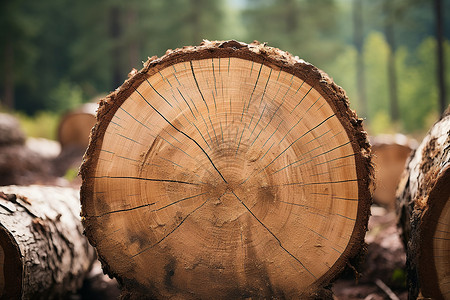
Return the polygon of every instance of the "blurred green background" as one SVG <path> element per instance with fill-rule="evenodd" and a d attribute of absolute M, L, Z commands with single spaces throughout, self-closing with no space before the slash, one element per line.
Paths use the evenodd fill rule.
<path fill-rule="evenodd" d="M 198 44 L 204 39 L 214 40 L 233 39 L 248 42 L 256 40 L 292 53 L 324 70 L 347 92 L 352 106 L 365 121 L 369 134 L 402 132 L 420 137 L 438 118 L 441 110 L 449 101 L 443 102 L 442 91 L 450 89 L 450 18 L 450 1 L 440 0 L 174 0 L 100 0 L 96 1 L 42 0 L 36 1 L 14 0 L 1 0 L 0 5 L 0 110 L 11 112 L 18 116 L 28 135 L 54 138 L 58 119 L 62 113 L 109 92 L 120 86 L 132 68 L 140 69 L 147 56 L 163 55 L 167 49 Z M 438 44 L 442 45 L 441 64 L 438 59 Z M 439 86 L 438 72 L 445 81 Z M 444 16 L 438 23 L 438 11 Z M 440 10 L 435 7 L 437 3 L 441 4 Z"/>

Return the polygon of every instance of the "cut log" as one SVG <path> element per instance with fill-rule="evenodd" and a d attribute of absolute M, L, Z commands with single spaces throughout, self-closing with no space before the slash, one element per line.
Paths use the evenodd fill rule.
<path fill-rule="evenodd" d="M 0 186 L 5 185 L 14 185 L 12 184 L 23 185 L 52 180 L 49 159 L 43 156 L 29 147 L 25 143 L 26 138 L 17 119 L 10 115 L 0 113 Z"/>
<path fill-rule="evenodd" d="M 411 150 L 417 147 L 415 140 L 410 139 L 405 136 L 400 134 L 394 135 L 379 135 L 371 139 L 374 167 L 375 165 L 375 188 L 373 199 L 376 204 L 386 207 L 390 210 L 395 211 L 396 203 L 396 190 L 405 167 L 406 160 L 410 157 Z"/>
<path fill-rule="evenodd" d="M 70 147 L 74 148 L 75 147 L 80 148 L 84 150 L 87 148 L 89 141 L 89 136 L 92 128 L 96 122 L 95 115 L 98 105 L 93 103 L 86 103 L 80 107 L 64 115 L 59 124 L 58 128 L 58 132 L 57 136 L 62 148 Z"/>
<path fill-rule="evenodd" d="M 408 285 L 410 299 L 415 299 L 419 295 L 436 299 L 450 299 L 450 275 L 449 271 L 450 253 L 450 159 L 450 114 L 447 112 L 440 121 L 434 125 L 408 162 L 398 190 L 398 196 L 400 220 L 399 224 L 403 231 L 402 236 L 407 252 Z"/>
<path fill-rule="evenodd" d="M 25 145 L 25 135 L 22 129 L 18 120 L 14 117 L 8 114 L 0 113 L 0 146 Z"/>
<path fill-rule="evenodd" d="M 75 291 L 81 287 L 83 280 L 88 273 L 92 264 L 95 260 L 95 252 L 82 233 L 83 229 L 79 215 L 80 210 L 78 191 L 73 189 L 52 187 L 36 186 L 21 187 L 15 186 L 0 187 L 0 299 L 54 299 Z"/>
<path fill-rule="evenodd" d="M 323 289 L 344 269 L 349 259 L 360 252 L 367 226 L 372 188 L 372 167 L 370 161 L 370 147 L 360 119 L 349 108 L 345 92 L 333 83 L 327 75 L 313 66 L 282 51 L 256 43 L 248 45 L 234 41 L 221 42 L 205 42 L 200 46 L 169 51 L 161 58 L 152 58 L 117 90 L 100 103 L 96 124 L 81 170 L 83 181 L 81 194 L 83 223 L 90 242 L 96 247 L 105 271 L 119 279 L 127 296 L 198 298 L 263 298 L 330 297 L 330 292 Z"/>

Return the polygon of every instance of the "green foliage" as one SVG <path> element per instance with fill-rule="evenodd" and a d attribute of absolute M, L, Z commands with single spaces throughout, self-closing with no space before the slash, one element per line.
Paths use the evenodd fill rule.
<path fill-rule="evenodd" d="M 83 95 L 82 91 L 80 87 L 69 82 L 63 79 L 50 93 L 47 103 L 47 108 L 52 111 L 60 113 L 68 111 L 75 108 L 79 106 L 83 103 Z"/>
<path fill-rule="evenodd" d="M 407 275 L 405 270 L 398 268 L 394 270 L 392 276 L 392 282 L 395 286 L 400 287 L 406 287 L 406 281 Z"/>
<path fill-rule="evenodd" d="M 60 120 L 60 115 L 56 113 L 48 111 L 40 111 L 33 116 L 29 116 L 23 113 L 18 112 L 12 113 L 19 121 L 21 126 L 25 133 L 27 137 L 31 137 L 44 138 L 54 140 L 56 139 L 57 128 Z"/>
<path fill-rule="evenodd" d="M 38 1 L 9 0 L 0 2 L 0 101 L 2 103 L 7 85 L 14 88 L 15 108 L 28 114 L 39 116 L 36 112 L 46 110 L 58 113 L 68 110 L 99 94 L 106 94 L 122 83 L 131 68 L 139 69 L 148 56 L 163 55 L 166 50 L 199 43 L 204 39 L 214 40 L 219 39 L 258 40 L 290 52 L 328 72 L 346 91 L 353 109 L 358 110 L 356 80 L 356 52 L 353 39 L 353 1 L 341 0 L 162 0 L 140 1 L 99 0 L 95 1 L 44 0 Z M 364 36 L 363 54 L 366 78 L 367 122 L 373 132 L 400 130 L 407 132 L 425 131 L 438 117 L 437 106 L 438 89 L 436 81 L 436 43 L 434 39 L 434 20 L 432 2 L 423 0 L 375 1 L 363 1 L 362 15 Z M 397 74 L 400 121 L 392 125 L 389 112 L 388 53 L 395 52 Z M 387 23 L 393 25 L 396 48 L 392 50 L 383 35 Z M 447 69 L 447 90 L 450 91 L 450 44 L 447 40 L 445 47 Z M 449 28 L 450 18 L 446 18 L 444 27 Z M 444 1 L 445 9 L 450 8 L 450 1 Z M 450 37 L 450 30 L 446 30 L 448 40 Z"/>
<path fill-rule="evenodd" d="M 358 111 L 358 106 L 356 94 L 357 94 L 356 87 L 356 60 L 357 52 L 354 46 L 346 46 L 335 59 L 333 64 L 332 64 L 326 69 L 328 73 L 338 85 L 344 88 L 349 99 L 352 108 Z"/>
<path fill-rule="evenodd" d="M 78 177 L 78 168 L 69 168 L 66 172 L 64 176 L 64 178 L 70 182 L 74 180 Z"/>
<path fill-rule="evenodd" d="M 399 71 L 399 94 L 400 108 L 402 119 L 402 123 L 406 131 L 412 132 L 428 128 L 426 120 L 431 118 L 438 115 L 437 109 L 438 105 L 436 80 L 434 75 L 436 66 L 435 60 L 430 58 L 435 53 L 436 41 L 432 38 L 428 38 L 420 45 L 414 54 L 418 61 L 416 64 L 409 63 L 408 59 L 411 54 L 406 48 L 400 49 L 397 55 L 398 73 Z"/>
<path fill-rule="evenodd" d="M 247 28 L 249 41 L 258 40 L 288 51 L 303 58 L 322 68 L 329 64 L 333 61 L 337 52 L 341 50 L 343 45 L 338 38 L 337 33 L 337 17 L 339 9 L 334 0 L 249 0 L 249 6 L 243 13 L 243 21 Z"/>
<path fill-rule="evenodd" d="M 364 45 L 364 57 L 366 72 L 366 89 L 367 93 L 366 97 L 368 105 L 368 111 L 370 120 L 381 112 L 388 112 L 389 100 L 387 74 L 387 61 L 388 53 L 390 50 L 382 34 L 377 32 L 373 32 L 368 36 Z"/>

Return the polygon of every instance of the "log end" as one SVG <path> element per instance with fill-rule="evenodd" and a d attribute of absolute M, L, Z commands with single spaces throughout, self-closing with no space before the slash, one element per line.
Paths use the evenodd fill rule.
<path fill-rule="evenodd" d="M 202 45 L 168 51 L 163 57 L 149 59 L 142 70 L 134 73 L 123 85 L 101 102 L 91 140 L 81 170 L 83 181 L 81 192 L 83 223 L 90 242 L 96 247 L 106 272 L 116 277 L 130 293 L 151 293 L 156 297 L 208 298 L 214 290 L 217 297 L 321 297 L 330 292 L 325 288 L 361 250 L 366 231 L 373 188 L 373 169 L 369 142 L 361 120 L 350 108 L 345 92 L 319 69 L 285 52 L 256 42 L 248 45 L 234 41 L 205 41 Z"/>

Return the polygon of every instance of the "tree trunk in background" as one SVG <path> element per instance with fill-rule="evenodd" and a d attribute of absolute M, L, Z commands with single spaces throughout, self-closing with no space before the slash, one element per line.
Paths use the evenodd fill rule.
<path fill-rule="evenodd" d="M 5 67 L 4 72 L 4 93 L 3 104 L 6 108 L 10 109 L 14 109 L 14 51 L 12 42 L 9 39 L 6 43 L 4 55 L 4 63 Z"/>
<path fill-rule="evenodd" d="M 447 299 L 450 292 L 449 280 L 450 244 L 449 240 L 450 224 L 450 150 L 450 109 L 441 120 L 434 125 L 410 159 L 399 185 L 398 193 L 399 219 L 399 224 L 403 231 L 402 236 L 407 252 L 407 262 L 409 299 L 416 299 L 420 294 L 427 298 L 438 299 Z"/>
<path fill-rule="evenodd" d="M 203 38 L 207 38 L 206 37 L 202 37 L 202 33 L 201 14 L 201 10 L 200 8 L 202 4 L 202 0 L 190 0 L 191 6 L 190 4 L 191 13 L 189 17 L 189 22 L 192 27 L 192 39 L 191 43 L 193 44 L 197 44 L 201 42 Z"/>
<path fill-rule="evenodd" d="M 169 51 L 161 58 L 148 61 L 142 69 L 102 102 L 97 115 L 97 120 L 81 171 L 83 182 L 81 193 L 86 234 L 97 250 L 105 271 L 117 277 L 124 287 L 124 292 L 136 297 L 140 293 L 156 298 L 177 297 L 181 299 L 289 298 L 330 297 L 330 291 L 325 288 L 363 248 L 370 204 L 373 175 L 369 144 L 359 118 L 350 110 L 345 94 L 325 73 L 285 52 L 256 43 L 248 45 L 234 41 L 221 42 L 205 42 L 198 46 Z"/>
<path fill-rule="evenodd" d="M 137 9 L 133 7 L 129 7 L 127 11 L 126 19 L 127 25 L 127 36 L 130 36 L 128 44 L 127 42 L 128 52 L 128 65 L 127 70 L 131 70 L 132 68 L 136 68 L 137 66 L 141 66 L 140 57 L 140 39 L 138 27 L 139 18 Z"/>
<path fill-rule="evenodd" d="M 391 120 L 396 123 L 399 119 L 398 95 L 397 92 L 397 79 L 396 64 L 395 55 L 396 49 L 394 27 L 395 17 L 395 13 L 392 8 L 392 1 L 388 0 L 385 0 L 384 4 L 385 18 L 384 22 L 385 32 L 386 39 L 389 46 L 387 66 L 388 73 L 389 99 Z"/>
<path fill-rule="evenodd" d="M 439 107 L 441 114 L 443 113 L 446 108 L 446 81 L 445 77 L 446 75 L 445 70 L 444 49 L 444 15 L 443 0 L 435 0 L 436 29 L 437 43 L 437 72 L 439 91 Z"/>
<path fill-rule="evenodd" d="M 120 9 L 117 5 L 110 8 L 110 33 L 112 48 L 111 52 L 112 58 L 111 56 L 112 68 L 112 80 L 113 88 L 120 86 L 123 82 L 125 78 L 123 75 L 122 66 L 121 40 L 120 42 L 121 35 L 120 14 Z"/>
<path fill-rule="evenodd" d="M 79 213 L 79 195 L 78 190 L 66 188 L 35 186 L 20 187 L 16 186 L 0 187 L 0 298 L 5 299 L 49 299 L 62 298 L 67 294 L 75 291 L 80 288 L 95 259 L 94 249 L 90 246 L 84 236 Z"/>
<path fill-rule="evenodd" d="M 353 0 L 353 14 L 354 36 L 354 43 L 357 51 L 356 72 L 356 76 L 358 95 L 358 102 L 360 115 L 363 117 L 367 117 L 368 113 L 366 96 L 365 79 L 365 72 L 363 50 L 364 37 L 363 30 L 363 13 L 362 0 Z"/>

